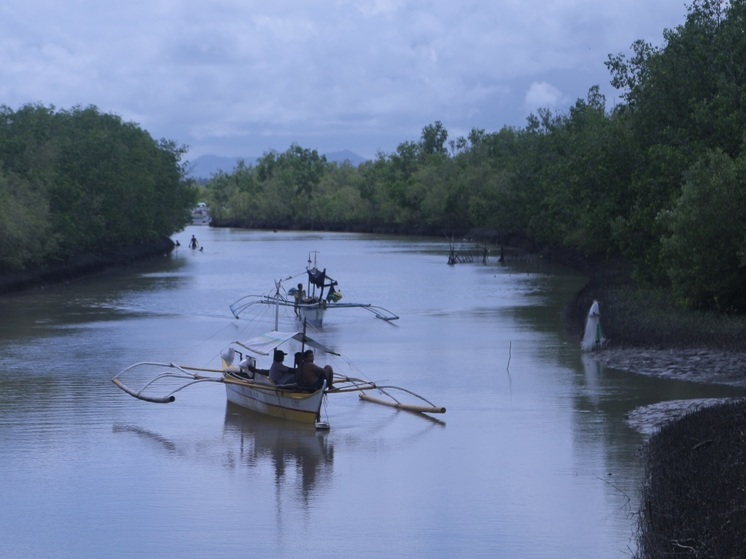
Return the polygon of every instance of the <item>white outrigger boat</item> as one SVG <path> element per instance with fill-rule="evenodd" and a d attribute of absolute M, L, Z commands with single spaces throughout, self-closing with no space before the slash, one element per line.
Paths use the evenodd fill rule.
<path fill-rule="evenodd" d="M 280 332 L 275 330 L 247 340 L 234 342 L 221 353 L 222 367 L 217 369 L 179 365 L 174 363 L 140 362 L 125 368 L 112 379 L 114 384 L 128 394 L 143 401 L 158 403 L 169 403 L 174 401 L 177 392 L 195 384 L 218 383 L 225 385 L 227 400 L 241 407 L 269 416 L 307 424 L 315 424 L 318 429 L 329 429 L 329 422 L 321 420 L 321 405 L 327 396 L 359 391 L 361 399 L 420 414 L 445 414 L 445 408 L 436 406 L 421 396 L 401 387 L 378 385 L 370 381 L 334 373 L 332 390 L 328 388 L 325 380 L 317 390 L 302 389 L 296 383 L 277 385 L 269 378 L 267 370 L 256 369 L 256 358 L 271 356 L 279 346 L 303 349 L 312 348 L 320 354 L 335 355 L 339 354 L 310 338 L 303 332 Z M 394 390 L 398 394 L 407 394 L 422 404 L 409 404 L 401 401 L 393 395 Z M 138 379 L 142 387 L 136 390 L 125 384 L 122 377 Z M 367 391 L 377 391 L 389 399 L 385 400 L 367 395 Z"/>
<path fill-rule="evenodd" d="M 316 263 L 316 253 L 312 262 L 310 254 L 305 272 L 275 282 L 276 292 L 272 295 L 247 295 L 237 300 L 229 307 L 233 315 L 238 319 L 243 312 L 257 305 L 276 305 L 293 308 L 297 319 L 315 328 L 322 328 L 324 316 L 327 310 L 333 308 L 360 308 L 372 313 L 379 319 L 389 322 L 399 319 L 399 316 L 384 308 L 367 303 L 341 303 L 342 295 L 338 288 L 338 282 L 327 275 L 326 269 L 319 270 Z M 293 287 L 285 292 L 282 286 L 282 282 L 295 278 L 301 275 L 305 275 L 307 279 L 303 293 L 299 296 L 297 287 Z"/>

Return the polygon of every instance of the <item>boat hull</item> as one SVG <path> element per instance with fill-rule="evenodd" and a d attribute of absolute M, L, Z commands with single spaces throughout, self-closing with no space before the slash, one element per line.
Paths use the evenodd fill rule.
<path fill-rule="evenodd" d="M 226 384 L 226 395 L 229 402 L 264 415 L 296 422 L 312 424 L 317 421 L 324 394 L 324 389 L 311 393 L 296 392 L 274 389 L 268 386 L 267 389 L 261 388 L 255 388 L 248 384 L 231 382 Z"/>
<path fill-rule="evenodd" d="M 323 327 L 323 321 L 325 309 L 325 306 L 314 304 L 315 305 L 300 306 L 300 317 L 302 321 L 316 328 Z"/>

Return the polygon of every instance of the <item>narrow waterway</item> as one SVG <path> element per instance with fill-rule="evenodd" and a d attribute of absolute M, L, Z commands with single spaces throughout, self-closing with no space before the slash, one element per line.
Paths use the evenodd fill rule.
<path fill-rule="evenodd" d="M 448 243 L 439 240 L 350 234 L 268 232 L 192 227 L 173 237 L 182 243 L 171 256 L 66 284 L 0 298 L 0 556 L 12 558 L 281 557 L 532 557 L 573 558 L 628 557 L 633 552 L 638 490 L 643 470 L 639 450 L 646 436 L 628 424 L 627 414 L 645 405 L 671 400 L 741 395 L 744 391 L 640 376 L 605 368 L 580 353 L 579 340 L 567 338 L 562 332 L 561 310 L 584 281 L 571 271 L 525 262 L 498 263 L 496 255 L 467 264 L 447 265 Z M 160 405 L 135 400 L 116 388 L 110 379 L 123 368 L 137 361 L 161 361 L 218 367 L 220 352 L 229 342 L 272 329 L 273 313 L 250 313 L 237 321 L 227 307 L 244 294 L 272 294 L 276 279 L 291 287 L 311 256 L 337 281 L 345 303 L 373 303 L 402 317 L 389 324 L 360 309 L 331 309 L 316 337 L 340 351 L 362 377 L 415 390 L 449 411 L 433 420 L 360 401 L 354 394 L 330 396 L 323 411 L 332 428 L 325 433 L 263 418 L 227 405 L 221 385 L 196 386 L 178 393 L 175 403 Z M 290 311 L 279 316 L 285 330 L 294 326 Z M 186 248 L 193 233 L 204 250 Z"/>

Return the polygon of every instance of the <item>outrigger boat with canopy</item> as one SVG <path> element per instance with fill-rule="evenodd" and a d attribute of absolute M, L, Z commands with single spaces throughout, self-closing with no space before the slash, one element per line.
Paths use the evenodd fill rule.
<path fill-rule="evenodd" d="M 342 295 L 338 288 L 338 282 L 327 275 L 326 269 L 320 270 L 316 263 L 316 252 L 312 262 L 310 253 L 305 271 L 276 282 L 274 295 L 248 295 L 241 298 L 230 305 L 231 312 L 237 319 L 244 312 L 257 305 L 276 305 L 293 308 L 298 319 L 304 323 L 316 328 L 322 327 L 325 312 L 332 308 L 361 308 L 374 314 L 376 318 L 389 322 L 400 318 L 396 314 L 384 308 L 367 303 L 341 303 Z M 285 292 L 281 282 L 296 278 L 302 275 L 306 276 L 306 287 L 299 296 L 297 287 L 293 287 Z"/>
<path fill-rule="evenodd" d="M 377 384 L 370 381 L 333 373 L 333 388 L 329 389 L 325 380 L 320 388 L 310 390 L 299 387 L 296 383 L 277 385 L 268 377 L 267 370 L 256 369 L 256 359 L 272 355 L 277 348 L 284 347 L 302 351 L 311 348 L 320 355 L 339 356 L 338 353 L 307 336 L 305 332 L 282 332 L 275 330 L 243 341 L 235 341 L 221 353 L 222 368 L 216 369 L 180 365 L 175 363 L 141 362 L 125 368 L 112 379 L 114 384 L 129 395 L 144 401 L 156 403 L 169 403 L 175 401 L 175 393 L 195 384 L 218 383 L 225 385 L 227 401 L 257 413 L 301 423 L 314 424 L 319 429 L 329 429 L 329 422 L 321 419 L 321 406 L 327 396 L 356 392 L 360 393 L 360 399 L 420 414 L 445 414 L 445 408 L 434 405 L 423 397 L 407 389 L 395 386 Z M 136 390 L 124 384 L 123 377 L 136 379 L 143 386 Z M 374 391 L 388 398 L 384 400 L 367 394 Z M 410 397 L 417 403 L 411 404 L 401 400 L 405 397 Z M 296 352 L 288 351 L 291 356 Z"/>

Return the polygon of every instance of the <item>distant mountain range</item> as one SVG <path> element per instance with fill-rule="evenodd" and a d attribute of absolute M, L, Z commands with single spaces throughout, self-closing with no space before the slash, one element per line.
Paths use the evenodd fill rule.
<path fill-rule="evenodd" d="M 209 179 L 211 176 L 219 171 L 229 173 L 233 171 L 239 160 L 243 159 L 247 165 L 255 165 L 260 157 L 227 157 L 207 154 L 199 157 L 190 162 L 191 169 L 187 176 L 196 179 Z M 339 163 L 349 162 L 352 166 L 356 166 L 368 160 L 367 159 L 349 150 L 329 153 L 325 154 L 327 161 Z"/>

